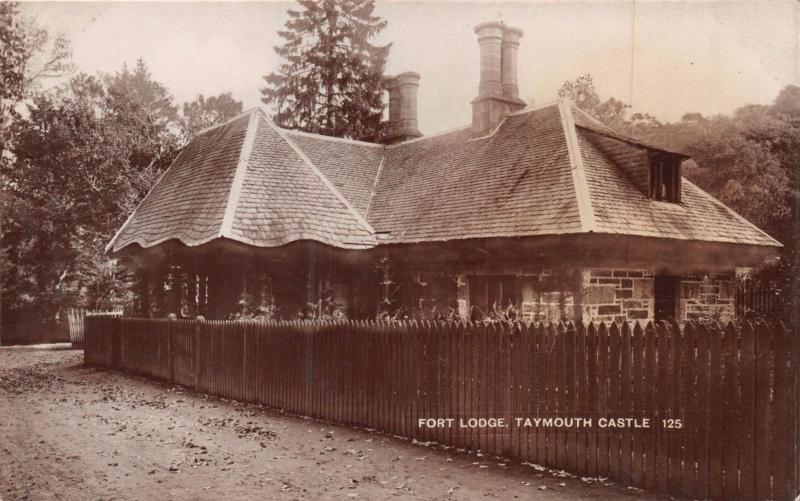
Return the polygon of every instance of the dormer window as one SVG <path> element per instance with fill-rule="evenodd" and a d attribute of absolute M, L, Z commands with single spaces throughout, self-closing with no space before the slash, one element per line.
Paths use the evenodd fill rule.
<path fill-rule="evenodd" d="M 681 161 L 681 157 L 677 155 L 662 152 L 658 152 L 650 155 L 649 195 L 653 200 L 677 203 L 680 203 L 681 183 L 681 175 L 680 171 Z"/>

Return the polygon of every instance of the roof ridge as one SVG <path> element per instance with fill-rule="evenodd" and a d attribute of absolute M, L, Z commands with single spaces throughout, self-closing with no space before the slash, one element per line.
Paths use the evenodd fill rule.
<path fill-rule="evenodd" d="M 616 132 L 609 128 L 609 132 L 605 132 L 591 128 L 582 125 L 576 124 L 576 127 L 593 134 L 597 134 L 603 136 L 623 142 L 651 150 L 655 150 L 684 157 L 684 159 L 691 159 L 691 156 L 683 152 L 674 150 L 651 144 L 647 142 L 622 134 Z"/>
<path fill-rule="evenodd" d="M 581 114 L 585 118 L 590 121 L 602 128 L 607 130 L 616 135 L 622 135 L 621 133 L 610 127 L 581 108 L 577 104 L 570 100 L 566 100 L 571 110 L 573 109 Z"/>
<path fill-rule="evenodd" d="M 437 137 L 461 131 L 466 129 L 471 128 L 471 125 L 464 125 L 458 127 L 439 132 L 429 135 L 420 137 L 390 145 L 386 145 L 386 149 L 392 149 L 399 146 L 410 144 Z"/>
<path fill-rule="evenodd" d="M 345 143 L 376 147 L 385 148 L 385 145 L 378 143 L 374 143 L 353 139 L 330 136 L 302 131 L 294 129 L 289 129 L 280 127 L 276 126 L 288 134 L 295 134 L 319 139 Z"/>
<path fill-rule="evenodd" d="M 506 116 L 515 116 L 524 114 L 539 110 L 545 108 L 558 105 L 560 100 L 556 100 L 534 105 L 529 105 L 522 109 L 506 114 Z"/>
<path fill-rule="evenodd" d="M 267 122 L 279 135 L 295 152 L 320 180 L 329 191 L 333 193 L 355 218 L 370 235 L 374 235 L 375 231 L 367 221 L 314 164 L 306 154 L 287 135 L 284 130 L 279 127 L 268 117 L 264 113 L 264 117 Z"/>
<path fill-rule="evenodd" d="M 490 139 L 501 129 L 508 117 L 508 115 L 505 115 L 495 128 L 490 131 L 485 135 L 471 138 L 466 142 L 475 142 Z"/>
<path fill-rule="evenodd" d="M 582 230 L 586 232 L 595 232 L 597 228 L 594 211 L 591 201 L 590 190 L 586 178 L 582 154 L 576 132 L 574 119 L 572 115 L 569 103 L 564 100 L 558 100 L 558 106 L 568 151 L 575 194 Z"/>
<path fill-rule="evenodd" d="M 467 142 L 474 142 L 492 138 L 503 126 L 509 117 L 519 116 L 550 107 L 558 105 L 558 101 L 554 101 L 534 106 L 530 106 L 512 113 L 506 113 L 497 126 L 488 133 L 482 136 L 472 138 Z"/>
<path fill-rule="evenodd" d="M 233 223 L 248 165 L 252 152 L 258 125 L 259 113 L 251 113 L 233 179 L 232 179 L 226 207 L 218 236 L 222 237 L 233 238 L 231 234 Z"/>

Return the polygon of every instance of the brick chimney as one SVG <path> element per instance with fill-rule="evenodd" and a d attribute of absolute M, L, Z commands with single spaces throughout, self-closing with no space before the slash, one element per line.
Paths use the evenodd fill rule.
<path fill-rule="evenodd" d="M 395 76 L 385 78 L 384 82 L 389 94 L 389 122 L 383 142 L 388 144 L 401 142 L 418 137 L 422 135 L 418 129 L 417 108 L 417 91 L 419 86 L 420 74 L 413 72 L 405 72 Z"/>
<path fill-rule="evenodd" d="M 480 74 L 479 95 L 472 101 L 473 119 L 472 124 L 473 134 L 477 137 L 491 133 L 499 124 L 507 113 L 515 111 L 525 107 L 525 102 L 518 98 L 517 69 L 517 59 L 519 40 L 523 34 L 521 29 L 506 26 L 498 21 L 489 21 L 477 25 L 474 30 L 477 35 L 480 48 Z"/>

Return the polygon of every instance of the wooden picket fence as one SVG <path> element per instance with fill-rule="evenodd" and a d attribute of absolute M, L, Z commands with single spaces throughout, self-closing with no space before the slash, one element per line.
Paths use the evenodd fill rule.
<path fill-rule="evenodd" d="M 264 404 L 291 413 L 384 431 L 393 434 L 523 460 L 583 476 L 606 477 L 620 483 L 687 498 L 791 500 L 797 495 L 800 475 L 798 336 L 779 325 L 665 325 L 544 325 L 491 326 L 432 323 L 389 324 L 358 322 L 322 323 L 165 320 L 87 317 L 85 363 L 154 377 L 192 387 L 200 392 Z M 601 418 L 649 419 L 650 427 L 600 427 Z M 510 427 L 460 427 L 471 418 L 503 418 Z M 516 418 L 562 418 L 561 426 L 517 426 Z M 420 427 L 419 418 L 453 418 L 452 427 Z M 569 426 L 568 418 L 592 419 L 592 426 Z"/>
<path fill-rule="evenodd" d="M 80 348 L 84 346 L 85 318 L 88 316 L 111 316 L 120 317 L 123 313 L 123 308 L 119 307 L 111 310 L 90 310 L 74 308 L 67 309 L 67 314 L 70 342 L 74 348 Z"/>
<path fill-rule="evenodd" d="M 736 317 L 756 318 L 761 317 L 777 317 L 780 313 L 783 297 L 780 291 L 770 284 L 752 280 L 745 280 L 737 283 L 735 294 L 735 301 Z"/>

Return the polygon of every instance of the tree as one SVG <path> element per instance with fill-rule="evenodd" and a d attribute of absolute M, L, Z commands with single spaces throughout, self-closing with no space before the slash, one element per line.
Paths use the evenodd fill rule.
<path fill-rule="evenodd" d="M 12 249 L 6 243 L 20 233 L 17 227 L 19 223 L 26 227 L 38 228 L 46 232 L 59 223 L 41 219 L 43 214 L 33 200 L 20 196 L 18 180 L 7 175 L 17 167 L 16 149 L 21 128 L 17 122 L 21 119 L 18 109 L 24 101 L 31 99 L 42 79 L 64 75 L 72 70 L 70 45 L 62 35 L 52 40 L 47 31 L 38 27 L 32 20 L 21 18 L 18 4 L 13 2 L 0 2 L 0 242 L 0 275 L 2 279 L 2 325 L 0 329 L 4 339 L 10 337 L 6 326 L 14 322 L 14 314 L 9 319 L 9 313 L 15 306 L 35 302 L 30 289 L 23 286 L 41 278 L 28 267 L 35 255 L 46 247 L 53 253 L 63 252 L 63 248 L 44 240 L 42 246 L 30 241 L 24 241 Z M 55 288 L 51 295 L 56 296 L 62 292 L 61 288 Z M 32 316 L 47 313 L 32 309 Z M 13 260 L 14 255 L 23 257 L 27 261 Z M 23 178 L 28 174 L 24 169 L 21 173 Z"/>
<path fill-rule="evenodd" d="M 118 194 L 126 190 L 126 172 L 129 167 L 124 155 L 127 144 L 102 118 L 106 105 L 105 89 L 95 78 L 79 75 L 57 92 L 39 94 L 33 97 L 27 118 L 16 118 L 13 128 L 16 136 L 13 161 L 4 168 L 2 253 L 4 266 L 2 294 L 4 327 L 15 320 L 44 329 L 52 328 L 56 317 L 67 306 L 95 306 L 81 301 L 81 297 L 93 279 L 95 263 L 102 260 L 102 238 L 114 224 L 119 210 Z"/>
<path fill-rule="evenodd" d="M 302 10 L 289 10 L 285 30 L 278 33 L 284 40 L 283 46 L 275 47 L 276 53 L 285 60 L 278 71 L 264 77 L 267 85 L 262 91 L 262 101 L 275 107 L 274 119 L 281 126 L 326 135 L 359 139 L 378 137 L 382 127 L 383 98 L 382 77 L 390 45 L 375 45 L 369 41 L 386 26 L 386 22 L 373 15 L 374 0 L 298 0 Z"/>
<path fill-rule="evenodd" d="M 626 123 L 624 115 L 626 110 L 631 106 L 613 97 L 605 101 L 601 100 L 594 86 L 593 77 L 589 74 L 585 74 L 572 81 L 565 82 L 558 91 L 559 97 L 570 99 L 577 107 L 611 128 L 622 132 Z"/>
<path fill-rule="evenodd" d="M 18 103 L 27 97 L 37 82 L 43 78 L 62 76 L 72 70 L 70 45 L 63 35 L 56 36 L 51 45 L 48 32 L 36 25 L 33 21 L 22 18 L 19 13 L 19 4 L 15 2 L 0 2 L 0 129 L 8 126 Z"/>
<path fill-rule="evenodd" d="M 799 186 L 796 166 L 800 160 L 800 111 L 800 95 L 789 86 L 780 93 L 773 105 L 747 105 L 735 110 L 731 116 L 721 115 L 706 117 L 699 113 L 686 113 L 679 122 L 663 124 L 647 129 L 639 129 L 636 135 L 647 142 L 687 153 L 693 160 L 685 164 L 685 175 L 716 197 L 789 247 L 793 247 L 797 232 L 792 226 L 796 216 L 793 211 Z"/>
<path fill-rule="evenodd" d="M 186 139 L 193 137 L 196 133 L 204 129 L 224 122 L 242 113 L 242 102 L 234 100 L 230 92 L 229 92 L 217 96 L 213 96 L 206 99 L 201 93 L 192 103 L 183 103 L 184 126 L 184 135 Z"/>
<path fill-rule="evenodd" d="M 4 330 L 52 330 L 54 321 L 68 307 L 104 308 L 128 304 L 132 299 L 132 277 L 114 261 L 104 256 L 104 247 L 116 230 L 150 188 L 177 151 L 181 122 L 167 90 L 152 78 L 141 60 L 134 71 L 125 69 L 110 77 L 93 77 L 81 74 L 54 90 L 34 93 L 28 102 L 28 114 L 15 116 L 9 129 L 13 146 L 0 171 L 2 179 L 0 251 L 2 255 L 2 318 Z"/>
<path fill-rule="evenodd" d="M 132 167 L 139 172 L 132 190 L 121 193 L 126 214 L 130 213 L 176 156 L 181 144 L 181 121 L 173 98 L 164 86 L 153 79 L 144 61 L 140 58 L 132 72 L 126 65 L 121 71 L 103 78 L 107 96 L 106 118 L 114 122 L 115 128 L 127 138 L 128 148 L 125 153 Z"/>

